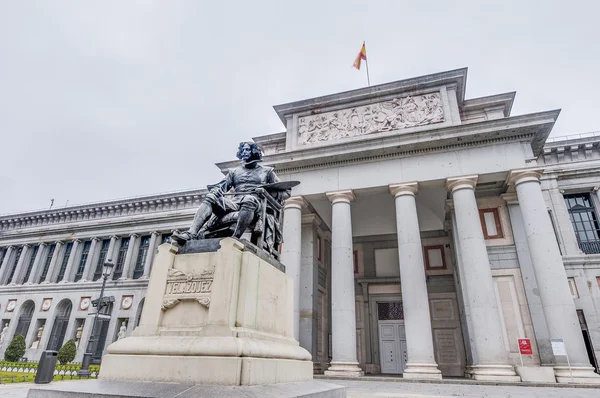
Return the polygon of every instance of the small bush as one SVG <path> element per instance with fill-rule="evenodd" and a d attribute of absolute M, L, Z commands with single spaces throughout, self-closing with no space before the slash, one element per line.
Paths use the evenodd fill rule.
<path fill-rule="evenodd" d="M 73 339 L 66 342 L 60 349 L 58 352 L 57 360 L 63 365 L 73 361 L 75 357 L 77 348 L 75 343 Z"/>
<path fill-rule="evenodd" d="M 5 361 L 13 362 L 17 362 L 24 354 L 26 350 L 26 346 L 24 336 L 19 334 L 19 335 L 15 336 L 7 348 L 4 354 Z"/>

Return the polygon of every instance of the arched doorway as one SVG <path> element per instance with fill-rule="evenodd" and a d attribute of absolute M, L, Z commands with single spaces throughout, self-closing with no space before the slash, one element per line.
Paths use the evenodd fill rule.
<path fill-rule="evenodd" d="M 47 347 L 47 350 L 52 350 L 56 351 L 60 349 L 63 343 L 65 336 L 66 330 L 68 326 L 70 316 L 72 308 L 72 303 L 69 299 L 65 299 L 60 302 L 57 307 L 56 314 L 53 325 L 52 330 Z"/>
<path fill-rule="evenodd" d="M 17 322 L 17 326 L 15 330 L 14 336 L 21 335 L 25 338 L 27 338 L 27 334 L 31 323 L 35 307 L 35 303 L 31 300 L 27 300 L 21 305 L 19 313 L 20 314 Z"/>

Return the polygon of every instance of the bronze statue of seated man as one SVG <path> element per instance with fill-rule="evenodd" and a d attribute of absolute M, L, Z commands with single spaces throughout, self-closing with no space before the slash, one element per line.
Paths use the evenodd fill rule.
<path fill-rule="evenodd" d="M 266 197 L 280 205 L 290 196 L 291 187 L 287 188 L 286 183 L 277 184 L 279 180 L 272 167 L 261 166 L 262 156 L 262 150 L 258 145 L 252 142 L 241 142 L 236 156 L 242 161 L 242 165 L 228 172 L 227 176 L 217 184 L 208 187 L 209 191 L 197 210 L 191 226 L 188 231 L 173 233 L 172 238 L 175 242 L 183 246 L 188 240 L 209 237 L 232 236 L 239 239 L 252 224 L 261 234 L 266 222 L 269 230 L 270 245 L 274 245 L 280 240 L 281 230 L 279 217 L 264 209 L 267 202 Z M 235 223 L 233 231 L 226 228 L 221 230 L 221 235 L 216 234 L 214 230 L 216 226 L 228 225 Z M 260 219 L 264 215 L 266 219 Z"/>

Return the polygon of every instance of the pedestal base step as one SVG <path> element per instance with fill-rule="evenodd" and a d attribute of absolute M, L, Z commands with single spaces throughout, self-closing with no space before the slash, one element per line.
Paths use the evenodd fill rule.
<path fill-rule="evenodd" d="M 290 398 L 302 397 L 319 398 L 346 398 L 346 387 L 315 380 L 300 382 L 252 386 L 193 385 L 186 384 L 145 382 L 130 382 L 95 380 L 82 380 L 80 381 L 66 381 L 41 387 L 34 387 L 29 390 L 27 398 L 175 398 L 201 398 L 230 397 L 234 398 L 267 397 Z"/>

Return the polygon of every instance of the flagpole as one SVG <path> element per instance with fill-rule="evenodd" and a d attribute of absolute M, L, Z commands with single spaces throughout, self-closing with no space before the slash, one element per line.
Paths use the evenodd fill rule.
<path fill-rule="evenodd" d="M 368 61 L 367 57 L 365 57 L 366 73 L 367 75 L 368 85 L 370 88 L 370 79 L 369 74 Z M 363 46 L 365 47 L 366 50 L 366 44 L 367 43 L 363 42 Z"/>

